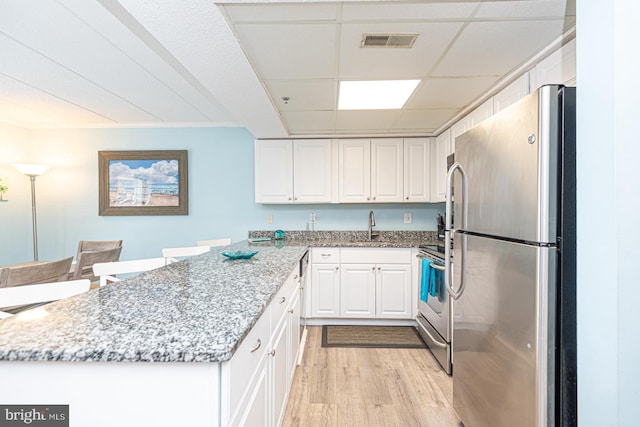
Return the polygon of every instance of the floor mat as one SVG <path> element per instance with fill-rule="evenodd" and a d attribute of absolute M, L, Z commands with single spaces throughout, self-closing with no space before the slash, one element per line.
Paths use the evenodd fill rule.
<path fill-rule="evenodd" d="M 420 337 L 415 327 L 407 326 L 369 326 L 335 325 L 324 325 L 322 332 L 322 347 L 359 347 L 382 348 L 426 348 L 425 344 Z"/>

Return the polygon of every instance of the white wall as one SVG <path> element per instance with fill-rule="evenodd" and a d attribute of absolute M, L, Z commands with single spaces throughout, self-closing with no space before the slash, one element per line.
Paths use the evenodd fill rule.
<path fill-rule="evenodd" d="M 640 66 L 637 44 L 640 34 L 637 18 L 640 14 L 640 4 L 633 0 L 577 0 L 577 13 L 578 147 L 578 213 L 577 224 L 578 246 L 578 320 L 578 392 L 579 422 L 581 426 L 636 426 L 640 417 L 640 311 L 639 244 L 640 194 L 639 163 L 640 107 L 637 100 L 640 93 L 640 82 L 636 73 Z"/>
<path fill-rule="evenodd" d="M 196 240 L 229 236 L 235 241 L 246 239 L 248 229 L 305 229 L 310 213 L 317 213 L 316 230 L 341 229 L 366 230 L 369 210 L 375 210 L 378 230 L 435 230 L 435 212 L 444 211 L 444 204 L 390 205 L 333 205 L 269 206 L 254 204 L 254 137 L 245 129 L 229 128 L 135 129 L 91 129 L 22 131 L 14 128 L 0 129 L 0 176 L 6 176 L 10 182 L 10 201 L 0 203 L 0 265 L 32 260 L 31 208 L 28 178 L 18 173 L 10 164 L 22 162 L 51 164 L 52 168 L 36 180 L 37 195 L 39 258 L 45 260 L 75 255 L 78 240 L 107 239 L 124 239 L 123 259 L 159 256 L 162 247 L 194 245 Z M 154 149 L 187 149 L 189 166 L 189 216 L 98 217 L 98 150 L 150 150 Z M 404 225 L 403 212 L 413 212 L 413 225 Z M 273 215 L 273 224 L 266 224 L 267 213 Z"/>

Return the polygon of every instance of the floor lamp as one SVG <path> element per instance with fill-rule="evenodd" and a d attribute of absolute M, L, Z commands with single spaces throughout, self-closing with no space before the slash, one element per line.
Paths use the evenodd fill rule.
<path fill-rule="evenodd" d="M 41 175 L 49 169 L 49 165 L 33 164 L 14 164 L 13 166 L 20 172 L 30 178 L 31 184 L 32 217 L 33 239 L 34 261 L 38 261 L 37 229 L 36 209 L 35 186 L 35 181 L 37 176 Z"/>

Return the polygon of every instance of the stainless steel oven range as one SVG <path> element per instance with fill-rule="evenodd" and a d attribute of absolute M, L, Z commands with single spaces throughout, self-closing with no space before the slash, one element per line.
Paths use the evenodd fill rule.
<path fill-rule="evenodd" d="M 430 274 L 432 269 L 443 280 L 438 280 L 431 292 L 425 292 L 421 273 L 420 278 L 421 282 L 418 287 L 420 291 L 418 297 L 418 311 L 417 320 L 419 333 L 433 354 L 448 375 L 452 375 L 452 303 L 445 288 L 442 272 L 444 268 L 444 246 L 435 245 L 433 246 L 421 246 L 418 256 L 423 264 L 423 259 L 430 261 L 429 265 L 423 270 L 422 265 L 420 269 Z"/>

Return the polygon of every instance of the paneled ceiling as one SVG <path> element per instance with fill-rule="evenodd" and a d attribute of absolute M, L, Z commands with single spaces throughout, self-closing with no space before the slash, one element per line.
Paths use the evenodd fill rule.
<path fill-rule="evenodd" d="M 229 2 L 157 0 L 0 0 L 0 123 L 29 128 L 162 126 L 245 126 L 258 138 L 297 136 L 376 135 L 433 135 L 480 100 L 480 96 L 507 83 L 510 77 L 575 26 L 575 0 L 454 1 L 309 1 Z M 337 111 L 338 81 L 342 80 L 385 80 L 389 79 L 420 79 L 417 90 L 401 110 Z M 413 33 L 419 34 L 412 48 L 360 48 L 362 34 Z"/>

